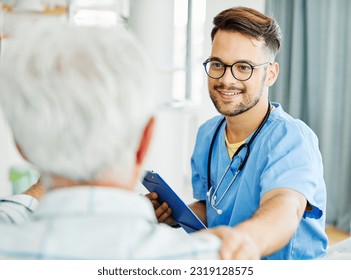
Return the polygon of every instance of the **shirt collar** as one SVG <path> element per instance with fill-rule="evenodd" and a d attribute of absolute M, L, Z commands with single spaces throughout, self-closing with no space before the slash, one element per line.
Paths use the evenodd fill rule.
<path fill-rule="evenodd" d="M 110 187 L 75 186 L 77 187 L 73 187 L 63 188 L 50 191 L 44 195 L 37 210 L 32 217 L 35 219 L 41 219 L 50 216 L 92 215 L 107 214 L 114 214 L 137 215 L 156 223 L 157 222 L 151 202 L 142 195 L 132 192 Z"/>

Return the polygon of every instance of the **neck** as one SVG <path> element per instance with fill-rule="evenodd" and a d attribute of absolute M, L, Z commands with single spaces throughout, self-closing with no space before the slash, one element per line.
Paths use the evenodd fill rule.
<path fill-rule="evenodd" d="M 253 107 L 247 111 L 243 113 L 236 116 L 230 117 L 226 117 L 226 133 L 229 143 L 237 143 L 243 141 L 249 137 L 249 135 L 253 133 L 259 126 L 263 120 L 267 112 L 268 106 L 268 101 L 260 102 Z"/>
<path fill-rule="evenodd" d="M 83 186 L 90 187 L 88 186 L 101 187 L 110 187 L 124 189 L 128 189 L 126 186 L 118 182 L 111 180 L 104 180 L 78 181 L 72 180 L 68 178 L 56 175 L 43 175 L 41 181 L 43 185 L 44 185 L 47 190 L 52 190 L 56 189 L 72 187 L 77 186 Z"/>

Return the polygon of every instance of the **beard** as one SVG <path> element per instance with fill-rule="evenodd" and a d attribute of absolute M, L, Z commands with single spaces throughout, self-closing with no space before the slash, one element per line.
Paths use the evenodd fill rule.
<path fill-rule="evenodd" d="M 264 88 L 264 79 L 262 79 L 257 95 L 251 95 L 247 92 L 245 88 L 241 88 L 230 86 L 232 87 L 227 87 L 222 84 L 214 85 L 212 89 L 209 89 L 210 97 L 214 105 L 218 112 L 224 116 L 233 117 L 231 116 L 236 116 L 245 112 L 249 110 L 255 106 L 260 100 L 263 94 Z M 225 101 L 221 99 L 218 91 L 226 89 L 228 91 L 239 92 L 238 94 L 242 96 L 241 102 L 237 103 L 234 101 Z"/>
<path fill-rule="evenodd" d="M 243 113 L 247 111 L 256 105 L 259 101 L 262 95 L 262 93 L 252 100 L 248 100 L 247 102 L 243 101 L 237 104 L 233 104 L 232 100 L 227 102 L 222 100 L 218 97 L 218 93 L 216 93 L 216 89 L 212 89 L 214 90 L 210 91 L 210 96 L 213 103 L 218 112 L 223 115 L 229 117 L 236 116 Z M 246 94 L 245 90 L 239 94 Z"/>

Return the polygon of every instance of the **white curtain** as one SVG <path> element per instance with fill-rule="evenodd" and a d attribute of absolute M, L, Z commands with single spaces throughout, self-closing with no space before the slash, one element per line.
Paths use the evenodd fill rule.
<path fill-rule="evenodd" d="M 323 158 L 328 197 L 327 202 L 327 223 L 332 224 L 345 231 L 350 231 L 351 211 L 351 58 L 351 1 L 347 0 L 266 0 L 266 13 L 276 18 L 283 31 L 283 45 L 277 59 L 280 65 L 280 75 L 276 84 L 271 90 L 270 99 L 281 103 L 287 112 L 293 116 L 302 119 L 313 129 L 319 138 L 321 151 Z"/>

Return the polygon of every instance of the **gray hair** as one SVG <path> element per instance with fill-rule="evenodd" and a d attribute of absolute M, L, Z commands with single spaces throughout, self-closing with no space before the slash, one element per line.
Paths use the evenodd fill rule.
<path fill-rule="evenodd" d="M 42 173 L 59 175 L 77 181 L 86 181 L 99 179 L 108 169 L 121 179 L 127 179 L 135 160 L 136 153 L 144 127 L 151 117 L 153 112 L 152 83 L 153 78 L 151 66 L 145 54 L 133 36 L 123 28 L 106 29 L 94 27 L 80 27 L 57 22 L 43 22 L 39 21 L 26 32 L 22 30 L 8 40 L 0 65 L 0 104 L 12 130 L 15 139 L 30 162 L 34 164 Z"/>

